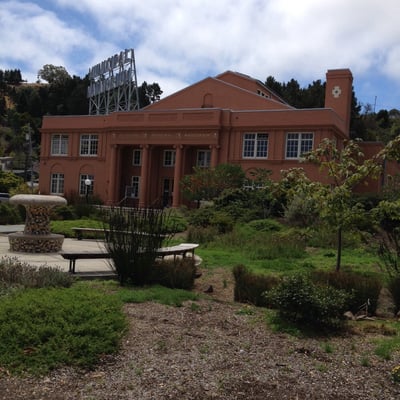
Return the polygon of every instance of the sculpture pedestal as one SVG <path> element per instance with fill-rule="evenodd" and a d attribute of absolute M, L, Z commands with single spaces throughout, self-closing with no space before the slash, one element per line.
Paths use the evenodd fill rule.
<path fill-rule="evenodd" d="M 38 253 L 50 253 L 57 252 L 61 251 L 64 239 L 63 235 L 56 234 L 38 235 L 27 234 L 19 232 L 15 233 L 12 233 L 8 235 L 9 242 L 11 251 L 19 252 Z"/>
<path fill-rule="evenodd" d="M 40 253 L 49 253 L 61 251 L 64 239 L 64 235 L 54 234 L 50 233 L 50 216 L 52 207 L 67 204 L 67 200 L 59 196 L 43 195 L 33 195 L 23 194 L 10 197 L 10 203 L 23 205 L 26 209 L 26 219 L 24 233 L 15 233 L 8 235 L 11 251 L 19 252 Z"/>

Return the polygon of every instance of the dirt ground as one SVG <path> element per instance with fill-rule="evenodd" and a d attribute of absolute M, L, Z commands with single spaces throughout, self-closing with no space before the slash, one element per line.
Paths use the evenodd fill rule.
<path fill-rule="evenodd" d="M 391 360 L 384 360 L 374 354 L 374 339 L 381 337 L 380 329 L 365 329 L 340 337 L 328 338 L 300 338 L 272 331 L 266 323 L 264 310 L 233 303 L 233 282 L 230 274 L 223 270 L 205 271 L 197 281 L 195 289 L 205 297 L 196 302 L 188 301 L 180 308 L 151 303 L 125 305 L 125 310 L 130 322 L 130 329 L 123 341 L 121 351 L 115 356 L 106 356 L 94 371 L 81 371 L 69 368 L 53 371 L 50 375 L 36 379 L 11 377 L 4 371 L 0 371 L 0 399 L 27 400 L 55 400 L 62 399 L 109 400 L 138 399 L 142 400 L 187 399 L 219 399 L 240 400 L 289 399 L 360 400 L 377 399 L 381 400 L 400 399 L 400 385 L 393 382 L 390 375 L 391 368 L 400 364 L 400 354 L 394 354 Z M 213 289 L 212 293 L 204 294 L 211 285 Z"/>

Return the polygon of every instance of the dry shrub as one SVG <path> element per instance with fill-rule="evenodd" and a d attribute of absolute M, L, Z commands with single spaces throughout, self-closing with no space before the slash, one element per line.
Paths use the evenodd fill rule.
<path fill-rule="evenodd" d="M 174 259 L 170 259 L 156 260 L 156 261 L 152 269 L 152 283 L 161 285 L 170 288 L 182 289 L 189 290 L 193 288 L 196 275 L 196 271 L 195 260 L 190 257 L 177 257 Z"/>
<path fill-rule="evenodd" d="M 267 306 L 267 302 L 265 296 L 263 296 L 264 293 L 270 290 L 277 285 L 281 281 L 278 277 L 271 275 L 266 275 L 256 274 L 248 270 L 248 268 L 243 265 L 236 265 L 233 270 L 233 274 L 235 282 L 234 293 L 234 300 L 243 303 L 250 303 L 257 306 Z"/>
<path fill-rule="evenodd" d="M 378 297 L 382 287 L 382 282 L 376 277 L 359 275 L 351 272 L 318 270 L 311 273 L 313 281 L 322 284 L 331 286 L 337 289 L 343 290 L 350 294 L 347 305 L 348 309 L 354 313 L 357 313 L 361 307 L 368 303 L 368 313 L 373 315 L 376 310 Z"/>

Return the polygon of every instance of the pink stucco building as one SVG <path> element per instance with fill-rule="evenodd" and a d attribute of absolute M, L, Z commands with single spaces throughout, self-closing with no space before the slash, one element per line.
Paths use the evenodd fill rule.
<path fill-rule="evenodd" d="M 115 112 L 107 115 L 85 116 L 62 116 L 44 117 L 41 131 L 40 194 L 57 194 L 68 196 L 77 193 L 84 195 L 86 191 L 85 180 L 91 179 L 90 192 L 101 198 L 105 204 L 117 204 L 127 197 L 136 205 L 143 207 L 164 203 L 176 207 L 184 202 L 179 189 L 179 182 L 184 175 L 191 173 L 194 166 L 213 167 L 221 163 L 240 164 L 246 172 L 256 168 L 265 168 L 273 171 L 272 178 L 279 179 L 281 170 L 298 167 L 301 154 L 314 148 L 325 138 L 334 139 L 339 147 L 349 136 L 350 115 L 352 94 L 352 75 L 349 69 L 327 70 L 326 81 L 325 108 L 317 109 L 296 109 L 287 104 L 259 81 L 243 74 L 227 71 L 215 77 L 209 77 L 169 96 L 139 111 L 125 112 Z M 314 180 L 326 179 L 314 165 L 301 163 Z M 369 189 L 377 190 L 379 182 Z"/>

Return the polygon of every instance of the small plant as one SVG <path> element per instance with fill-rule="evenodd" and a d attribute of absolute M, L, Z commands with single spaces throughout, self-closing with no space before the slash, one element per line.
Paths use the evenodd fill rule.
<path fill-rule="evenodd" d="M 370 361 L 368 356 L 364 355 L 361 359 L 361 365 L 364 367 L 370 367 Z"/>
<path fill-rule="evenodd" d="M 323 347 L 324 351 L 328 354 L 332 354 L 334 350 L 333 346 L 329 343 L 327 342 L 325 343 L 324 343 Z"/>
<path fill-rule="evenodd" d="M 265 294 L 267 302 L 277 309 L 280 317 L 294 323 L 320 329 L 336 329 L 341 328 L 344 322 L 343 312 L 345 312 L 348 299 L 348 294 L 341 290 L 336 289 L 330 286 L 314 284 L 309 276 L 299 274 L 293 276 L 287 277 L 277 286 Z"/>
<path fill-rule="evenodd" d="M 199 312 L 201 309 L 201 308 L 197 303 L 193 302 L 191 302 L 190 307 L 191 311 L 195 312 Z"/>
<path fill-rule="evenodd" d="M 391 370 L 391 375 L 394 382 L 399 383 L 400 383 L 400 365 L 396 366 Z"/>
<path fill-rule="evenodd" d="M 18 258 L 5 256 L 0 259 L 0 286 L 32 288 L 49 287 L 70 287 L 74 281 L 74 278 L 69 274 L 62 271 L 61 269 L 52 267 L 45 266 L 35 267 L 19 260 Z"/>

